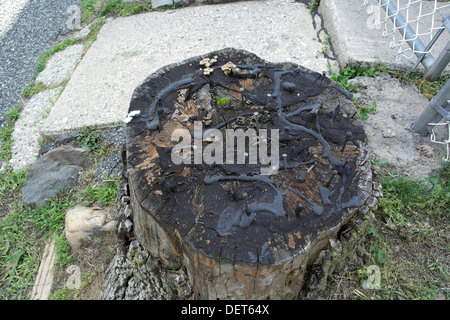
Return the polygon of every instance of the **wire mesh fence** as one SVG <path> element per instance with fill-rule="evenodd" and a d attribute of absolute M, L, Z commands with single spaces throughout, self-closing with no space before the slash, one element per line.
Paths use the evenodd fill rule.
<path fill-rule="evenodd" d="M 439 39 L 446 29 L 450 34 L 450 2 L 446 0 L 364 0 L 364 4 L 367 8 L 367 12 L 372 17 L 371 22 L 376 29 L 383 29 L 382 37 L 392 37 L 390 47 L 396 51 L 396 59 L 404 58 L 410 59 L 416 56 L 417 60 L 414 69 L 421 63 L 426 69 L 425 80 L 435 81 L 450 62 L 450 40 L 442 51 L 436 59 L 432 53 L 434 45 Z M 420 133 L 431 132 L 431 142 L 446 145 L 446 155 L 442 160 L 450 162 L 450 79 L 434 98 L 412 126 L 413 131 Z M 447 126 L 448 131 L 447 138 L 438 140 L 436 132 L 441 126 Z"/>
<path fill-rule="evenodd" d="M 445 27 L 442 22 L 442 19 L 445 15 L 450 13 L 450 2 L 443 2 L 436 0 L 364 0 L 364 4 L 367 8 L 367 13 L 373 17 L 373 22 L 375 27 L 383 30 L 382 37 L 392 37 L 391 48 L 396 50 L 396 56 L 398 60 L 403 57 L 409 59 L 419 55 L 431 53 L 433 50 L 433 46 L 425 46 L 424 43 L 431 43 L 434 37 L 444 31 Z"/>

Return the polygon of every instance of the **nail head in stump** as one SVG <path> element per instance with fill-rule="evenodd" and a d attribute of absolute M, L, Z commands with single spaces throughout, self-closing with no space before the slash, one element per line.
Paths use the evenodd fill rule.
<path fill-rule="evenodd" d="M 291 63 L 274 64 L 263 60 L 249 52 L 232 49 L 225 49 L 197 57 L 161 69 L 147 78 L 134 92 L 129 110 L 130 114 L 127 132 L 127 170 L 134 216 L 134 234 L 143 246 L 167 268 L 185 268 L 196 296 L 201 299 L 296 299 L 302 284 L 306 268 L 337 234 L 338 230 L 358 214 L 358 209 L 368 197 L 362 186 L 371 179 L 366 137 L 361 120 L 349 98 L 350 94 L 324 76 Z M 215 135 L 227 140 L 227 129 L 234 129 L 239 139 L 248 134 L 244 149 L 239 149 L 239 142 L 232 139 L 234 162 L 226 163 L 227 141 L 219 141 L 207 134 L 209 129 L 216 129 Z M 172 150 L 184 142 L 189 146 L 177 154 L 184 157 L 185 163 L 177 164 L 172 161 Z M 208 152 L 216 161 L 207 161 L 201 157 Z M 240 164 L 239 157 L 243 150 L 245 163 Z M 263 174 L 273 166 L 272 174 Z M 202 141 L 200 132 L 208 137 Z M 267 158 L 277 161 L 268 164 Z"/>

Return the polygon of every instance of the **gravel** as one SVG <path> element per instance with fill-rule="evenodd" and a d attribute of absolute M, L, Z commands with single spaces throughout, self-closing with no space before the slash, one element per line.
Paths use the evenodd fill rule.
<path fill-rule="evenodd" d="M 1 4 L 2 18 L 7 17 L 8 21 L 2 23 L 2 27 L 1 31 L 5 32 L 3 38 L 0 37 L 0 124 L 4 122 L 6 118 L 5 114 L 14 105 L 20 104 L 20 96 L 23 89 L 32 80 L 39 57 L 56 42 L 58 36 L 66 34 L 70 31 L 66 26 L 66 22 L 73 13 L 68 11 L 69 6 L 74 5 L 80 5 L 81 0 L 60 0 L 56 1 L 42 0 L 29 0 L 20 13 L 17 12 L 19 3 L 15 4 L 8 1 L 7 6 L 2 0 Z M 12 20 L 17 17 L 14 24 Z M 5 12 L 10 9 L 9 13 Z M 11 9 L 15 6 L 15 10 Z"/>

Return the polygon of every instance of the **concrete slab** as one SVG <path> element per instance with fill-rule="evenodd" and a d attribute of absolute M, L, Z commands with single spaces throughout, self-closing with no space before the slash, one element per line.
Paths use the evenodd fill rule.
<path fill-rule="evenodd" d="M 333 46 L 340 62 L 344 66 L 351 62 L 373 63 L 381 63 L 393 68 L 411 70 L 417 59 L 409 52 L 413 57 L 409 59 L 401 56 L 397 60 L 396 55 L 396 50 L 390 48 L 392 36 L 383 37 L 384 24 L 380 28 L 376 28 L 374 23 L 375 15 L 369 17 L 368 10 L 368 6 L 363 5 L 363 1 L 359 0 L 348 0 L 344 1 L 326 0 L 322 0 L 319 7 L 319 11 L 323 16 L 325 27 L 330 35 Z M 416 23 L 412 23 L 411 27 L 418 33 L 423 33 L 430 28 L 433 20 L 435 27 L 442 26 L 442 18 L 443 14 L 450 14 L 450 6 L 437 12 L 432 21 L 431 17 L 423 17 L 419 22 L 419 28 Z M 450 39 L 449 33 L 445 31 L 433 47 L 432 53 L 436 59 Z M 432 12 L 434 8 L 434 1 L 423 1 L 421 10 L 423 14 Z M 419 3 L 409 8 L 411 18 L 417 16 L 420 9 Z M 420 38 L 426 47 L 430 41 L 430 36 L 421 36 Z M 395 35 L 396 39 L 400 39 L 401 35 L 398 31 Z M 388 20 L 388 29 L 393 26 L 391 20 Z M 381 8 L 381 15 L 386 14 Z M 439 6 L 448 5 L 441 2 Z M 374 0 L 374 5 L 379 2 Z M 408 48 L 406 43 L 403 48 Z M 406 16 L 404 11 L 400 12 Z"/>
<path fill-rule="evenodd" d="M 318 53 L 322 50 L 322 43 L 314 39 L 318 37 L 312 25 L 311 17 L 306 5 L 288 0 L 267 0 L 229 3 L 216 5 L 205 5 L 161 12 L 154 12 L 117 19 L 107 22 L 99 33 L 97 39 L 78 66 L 67 86 L 44 123 L 42 134 L 52 137 L 84 126 L 106 127 L 122 122 L 126 117 L 133 90 L 148 76 L 162 67 L 195 56 L 228 47 L 247 50 L 271 62 L 281 62 L 290 61 L 319 72 L 327 69 L 327 59 Z"/>

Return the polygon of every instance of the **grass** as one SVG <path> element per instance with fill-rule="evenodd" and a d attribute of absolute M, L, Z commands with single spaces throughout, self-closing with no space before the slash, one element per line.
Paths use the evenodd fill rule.
<path fill-rule="evenodd" d="M 117 190 L 119 183 L 118 178 L 108 180 L 97 186 L 88 186 L 82 189 L 60 192 L 50 200 L 47 205 L 38 209 L 24 208 L 20 195 L 21 188 L 26 180 L 27 171 L 25 169 L 17 173 L 7 172 L 0 175 L 0 195 L 3 200 L 3 204 L 0 216 L 0 299 L 26 299 L 33 284 L 33 277 L 37 271 L 42 253 L 45 239 L 55 238 L 56 244 L 56 266 L 66 266 L 72 262 L 72 255 L 64 235 L 65 212 L 79 203 L 91 206 L 107 206 L 115 203 Z"/>
<path fill-rule="evenodd" d="M 308 4 L 308 8 L 309 14 L 312 14 L 318 7 L 320 3 L 320 0 L 311 0 Z"/>
<path fill-rule="evenodd" d="M 368 253 L 369 259 L 354 270 L 349 270 L 332 275 L 326 291 L 321 298 L 328 299 L 403 300 L 425 300 L 450 299 L 450 269 L 448 257 L 450 238 L 449 216 L 450 200 L 450 164 L 444 163 L 442 169 L 425 180 L 384 173 L 380 179 L 383 189 L 383 197 L 375 214 L 375 219 L 368 229 L 363 248 Z M 370 273 L 369 268 L 377 268 L 379 272 L 380 287 L 376 289 L 366 289 L 362 287 L 363 282 L 368 280 Z"/>
<path fill-rule="evenodd" d="M 82 21 L 90 21 L 98 17 L 123 16 L 128 16 L 141 13 L 156 11 L 163 11 L 167 9 L 176 9 L 181 8 L 185 6 L 185 4 L 181 2 L 177 3 L 172 6 L 168 6 L 156 8 L 152 8 L 151 0 L 142 0 L 130 2 L 125 2 L 121 0 L 83 0 L 82 2 L 83 10 Z"/>
<path fill-rule="evenodd" d="M 102 131 L 93 127 L 89 126 L 80 129 L 78 135 L 77 141 L 77 145 L 87 150 L 88 149 L 92 151 L 94 155 L 94 159 L 97 163 L 100 157 L 107 154 L 110 151 L 108 147 L 103 144 L 103 140 Z"/>
<path fill-rule="evenodd" d="M 229 103 L 230 103 L 230 99 L 226 97 L 221 98 L 217 97 L 216 98 L 216 102 L 218 107 L 221 106 L 225 105 Z"/>
<path fill-rule="evenodd" d="M 371 77 L 375 77 L 377 73 L 388 73 L 393 77 L 398 79 L 402 82 L 411 85 L 416 85 L 419 91 L 429 99 L 435 96 L 443 86 L 449 78 L 448 76 L 440 76 L 435 82 L 429 82 L 424 79 L 422 74 L 417 71 L 413 72 L 390 70 L 384 65 L 380 64 L 372 66 L 366 66 L 359 64 L 349 64 L 347 67 L 340 69 L 338 73 L 336 72 L 329 65 L 328 67 L 331 79 L 340 84 L 347 90 L 351 92 L 357 92 L 354 84 L 348 81 L 359 76 Z"/>
<path fill-rule="evenodd" d="M 416 85 L 419 91 L 423 94 L 429 99 L 431 100 L 439 91 L 449 78 L 450 77 L 441 75 L 436 81 L 430 82 L 424 79 L 422 74 L 416 71 L 414 72 L 397 71 L 390 71 L 390 74 L 398 79 L 404 83 L 412 85 Z"/>
<path fill-rule="evenodd" d="M 373 101 L 372 104 L 372 106 L 367 106 L 359 108 L 358 111 L 363 121 L 369 118 L 369 113 L 374 114 L 376 113 L 377 106 L 376 105 L 376 101 Z"/>
<path fill-rule="evenodd" d="M 42 240 L 48 237 L 55 230 L 61 231 L 63 227 L 64 210 L 74 202 L 67 201 L 65 196 L 60 195 L 54 198 L 47 207 L 38 210 L 26 209 L 17 197 L 10 201 L 8 210 L 2 210 L 2 218 L 0 221 L 0 242 L 3 249 L 0 258 L 0 269 L 5 270 L 0 277 L 0 299 L 26 299 L 29 292 L 33 284 L 33 277 L 37 271 L 39 265 L 43 247 Z M 6 177 L 0 177 L 3 182 Z M 22 184 L 25 179 L 21 179 Z"/>
<path fill-rule="evenodd" d="M 97 205 L 104 206 L 116 203 L 116 199 L 117 191 L 120 181 L 117 177 L 111 177 L 106 179 L 99 185 L 89 185 L 80 193 L 79 200 L 84 206 L 92 207 Z"/>
<path fill-rule="evenodd" d="M 20 116 L 21 106 L 16 107 L 12 107 L 6 114 L 6 120 L 3 126 L 0 128 L 0 133 L 1 156 L 0 160 L 7 163 L 11 157 L 12 135 L 14 131 L 14 125 L 17 120 Z"/>
<path fill-rule="evenodd" d="M 48 50 L 44 52 L 42 56 L 38 58 L 38 63 L 36 67 L 36 73 L 35 77 L 36 77 L 38 73 L 42 72 L 45 68 L 48 61 L 52 56 L 58 52 L 65 50 L 68 47 L 77 43 L 79 39 L 75 38 L 76 39 L 67 39 Z"/>
<path fill-rule="evenodd" d="M 57 193 L 45 206 L 35 209 L 25 207 L 22 201 L 21 191 L 28 175 L 27 167 L 14 173 L 7 165 L 6 169 L 0 172 L 0 299 L 11 299 L 15 300 L 28 299 L 30 294 L 43 252 L 45 242 L 49 239 L 55 239 L 56 259 L 56 266 L 66 266 L 72 262 L 72 255 L 64 234 L 65 212 L 79 203 L 105 208 L 115 203 L 117 190 L 119 183 L 118 178 L 111 178 L 98 185 L 91 180 L 80 181 L 75 189 Z M 20 108 L 13 108 L 8 114 L 8 118 L 0 133 L 3 161 L 8 162 L 11 154 L 12 134 L 15 122 L 20 115 Z M 88 127 L 80 136 L 80 144 L 97 154 L 97 160 L 108 149 L 103 146 L 100 131 Z"/>
<path fill-rule="evenodd" d="M 355 92 L 355 85 L 349 82 L 349 80 L 353 79 L 359 76 L 371 77 L 375 77 L 377 72 L 387 72 L 385 65 L 377 65 L 369 67 L 364 66 L 359 64 L 349 64 L 346 68 L 342 68 L 337 74 L 329 65 L 328 67 L 331 79 L 336 82 L 340 84 L 347 90 L 351 92 Z"/>

